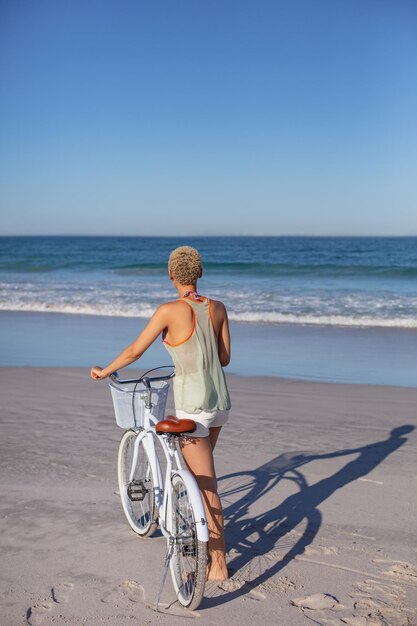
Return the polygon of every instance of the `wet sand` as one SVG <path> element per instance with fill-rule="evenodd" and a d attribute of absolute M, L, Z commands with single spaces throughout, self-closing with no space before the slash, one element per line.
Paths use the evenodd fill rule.
<path fill-rule="evenodd" d="M 116 455 L 122 431 L 115 425 L 108 385 L 91 381 L 85 368 L 0 368 L 1 415 L 1 626 L 25 624 L 66 624 L 122 626 L 126 624 L 184 624 L 184 618 L 198 617 L 201 624 L 221 623 L 247 625 L 257 622 L 297 626 L 311 623 L 358 626 L 397 626 L 417 624 L 417 511 L 416 426 L 417 388 L 308 382 L 273 378 L 228 377 L 233 403 L 231 420 L 223 429 L 216 452 L 216 464 L 225 516 L 228 566 L 235 571 L 225 584 L 207 583 L 205 598 L 199 610 L 192 614 L 178 606 L 169 577 L 162 596 L 162 614 L 152 609 L 161 578 L 165 541 L 159 534 L 141 541 L 127 526 L 117 494 Z"/>
<path fill-rule="evenodd" d="M 236 323 L 231 322 L 232 360 L 228 370 L 238 375 L 263 376 L 267 375 L 302 380 L 312 380 L 341 383 L 390 385 L 417 387 L 417 328 L 361 328 L 317 325 Z M 0 366 L 75 367 L 91 366 L 91 362 L 102 364 L 109 362 L 142 331 L 148 320 L 139 318 L 122 318 L 106 316 L 6 311 L 0 311 Z M 141 367 L 150 368 L 171 362 L 161 341 L 157 339 L 141 358 Z"/>

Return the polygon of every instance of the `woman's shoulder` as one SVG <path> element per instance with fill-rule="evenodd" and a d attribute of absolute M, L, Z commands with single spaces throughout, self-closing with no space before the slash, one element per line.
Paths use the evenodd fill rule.
<path fill-rule="evenodd" d="M 214 308 L 216 308 L 220 310 L 226 310 L 226 308 L 223 302 L 219 300 L 214 300 L 216 299 L 209 298 L 210 305 Z"/>
<path fill-rule="evenodd" d="M 172 311 L 173 310 L 180 308 L 188 307 L 184 300 L 179 299 L 175 299 L 175 300 L 168 301 L 163 303 L 159 305 L 158 310 Z"/>
<path fill-rule="evenodd" d="M 210 310 L 213 316 L 220 321 L 222 321 L 227 317 L 227 313 L 226 308 L 223 302 L 219 300 L 209 299 L 209 302 Z"/>
<path fill-rule="evenodd" d="M 169 316 L 175 315 L 176 312 L 181 312 L 180 314 L 187 310 L 190 310 L 190 307 L 183 300 L 177 299 L 163 303 L 158 307 L 157 312 L 161 315 L 171 317 Z"/>

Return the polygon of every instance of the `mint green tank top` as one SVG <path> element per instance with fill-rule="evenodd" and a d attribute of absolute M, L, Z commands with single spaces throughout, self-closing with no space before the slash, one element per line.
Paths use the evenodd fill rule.
<path fill-rule="evenodd" d="M 210 313 L 210 302 L 207 297 L 202 303 L 184 299 L 192 309 L 194 316 L 194 327 L 188 338 L 176 344 L 170 344 L 164 339 L 164 344 L 172 358 L 175 366 L 175 376 L 173 380 L 173 388 L 175 405 L 176 409 L 191 413 L 199 413 L 203 411 L 228 410 L 231 406 L 230 398 L 224 373 L 218 355 L 218 341 L 213 326 Z"/>

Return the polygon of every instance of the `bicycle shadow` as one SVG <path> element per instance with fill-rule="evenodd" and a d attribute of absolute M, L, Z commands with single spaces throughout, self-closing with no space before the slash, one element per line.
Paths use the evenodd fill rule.
<path fill-rule="evenodd" d="M 224 603 L 246 593 L 252 588 L 264 582 L 280 571 L 309 545 L 317 534 L 322 522 L 322 515 L 318 508 L 320 504 L 344 486 L 368 474 L 391 454 L 407 442 L 406 435 L 416 428 L 411 425 L 404 425 L 393 429 L 387 439 L 360 447 L 321 454 L 281 454 L 254 471 L 231 473 L 219 478 L 219 490 L 223 503 L 241 493 L 239 498 L 224 507 L 226 534 L 229 551 L 232 547 L 236 554 L 228 564 L 237 574 L 237 578 L 242 577 L 247 583 L 239 589 L 232 590 L 221 596 L 205 597 L 204 608 Z M 332 475 L 310 486 L 299 468 L 312 461 L 342 457 L 354 454 L 359 455 Z M 299 490 L 268 511 L 251 517 L 250 508 L 254 503 L 276 487 L 281 480 L 292 480 Z M 282 556 L 271 555 L 271 550 L 285 548 L 289 546 L 282 543 L 282 538 L 294 531 L 304 519 L 306 524 L 303 532 L 291 541 L 288 551 Z"/>

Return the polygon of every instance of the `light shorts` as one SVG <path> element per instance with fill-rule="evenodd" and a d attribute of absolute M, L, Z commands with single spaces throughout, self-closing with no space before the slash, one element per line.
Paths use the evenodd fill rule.
<path fill-rule="evenodd" d="M 177 419 L 190 419 L 196 422 L 197 427 L 195 431 L 186 435 L 190 437 L 209 437 L 209 428 L 223 426 L 227 422 L 230 410 L 217 410 L 210 412 L 190 413 L 180 410 L 176 410 L 175 412 Z"/>

